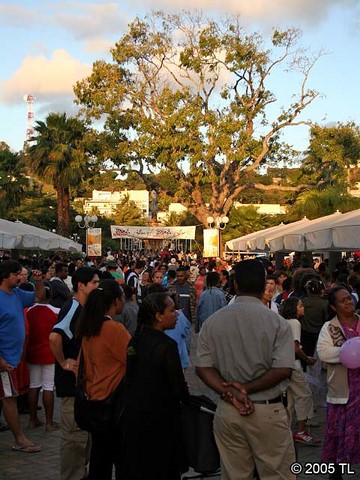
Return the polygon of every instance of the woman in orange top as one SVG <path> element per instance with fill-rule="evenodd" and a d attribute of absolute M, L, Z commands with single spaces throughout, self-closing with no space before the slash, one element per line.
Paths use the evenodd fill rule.
<path fill-rule="evenodd" d="M 84 359 L 84 388 L 90 399 L 100 400 L 108 398 L 115 390 L 124 377 L 126 365 L 126 351 L 130 336 L 124 326 L 114 320 L 116 314 L 121 313 L 124 304 L 122 288 L 115 280 L 107 279 L 100 282 L 99 287 L 90 293 L 79 322 L 78 329 L 78 334 L 82 339 L 82 348 Z M 118 426 L 114 426 L 108 433 L 92 433 L 92 442 L 89 475 L 89 480 L 111 480 L 113 464 L 115 465 L 116 479 L 120 479 L 120 457 L 121 453 L 120 444 L 120 430 Z"/>

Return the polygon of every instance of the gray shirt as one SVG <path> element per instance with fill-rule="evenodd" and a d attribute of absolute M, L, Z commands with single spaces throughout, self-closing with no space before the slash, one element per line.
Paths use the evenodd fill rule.
<path fill-rule="evenodd" d="M 234 302 L 215 313 L 204 323 L 198 338 L 197 353 L 195 365 L 199 367 L 215 367 L 225 380 L 246 383 L 258 378 L 271 368 L 295 368 L 294 342 L 291 328 L 287 321 L 278 314 L 265 307 L 258 298 L 246 296 L 238 296 Z M 248 395 L 253 400 L 269 400 L 276 397 L 287 389 L 288 384 L 287 380 L 271 388 Z"/>

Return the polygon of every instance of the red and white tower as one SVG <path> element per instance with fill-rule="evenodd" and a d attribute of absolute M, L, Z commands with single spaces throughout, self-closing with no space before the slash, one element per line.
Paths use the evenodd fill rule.
<path fill-rule="evenodd" d="M 28 106 L 27 111 L 27 119 L 26 136 L 25 141 L 28 142 L 30 138 L 34 135 L 34 116 L 33 105 L 35 101 L 35 97 L 31 94 L 26 94 L 23 98 L 25 102 L 26 102 Z"/>

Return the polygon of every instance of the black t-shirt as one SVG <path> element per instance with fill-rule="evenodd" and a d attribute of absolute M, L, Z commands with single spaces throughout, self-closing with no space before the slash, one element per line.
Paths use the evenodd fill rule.
<path fill-rule="evenodd" d="M 54 277 L 51 281 L 51 291 L 52 297 L 49 303 L 53 306 L 59 308 L 61 308 L 69 298 L 70 295 L 70 291 L 68 287 L 63 280 L 60 279 L 56 277 Z"/>
<path fill-rule="evenodd" d="M 58 317 L 59 321 L 55 325 L 52 332 L 60 334 L 62 337 L 62 342 L 64 358 L 68 358 L 77 359 L 80 349 L 81 344 L 80 340 L 74 338 L 75 326 L 83 307 L 79 303 L 76 299 L 69 299 L 60 310 Z M 74 373 L 65 370 L 55 361 L 55 381 L 56 393 L 58 397 L 74 397 L 75 381 L 76 379 Z"/>

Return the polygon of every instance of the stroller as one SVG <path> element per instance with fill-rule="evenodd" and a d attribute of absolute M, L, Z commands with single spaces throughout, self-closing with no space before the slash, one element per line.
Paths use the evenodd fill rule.
<path fill-rule="evenodd" d="M 213 431 L 213 419 L 217 405 L 205 395 L 191 395 L 189 401 L 183 404 L 182 409 L 183 447 L 185 455 L 184 461 L 185 465 L 194 469 L 198 474 L 194 476 L 183 476 L 182 480 L 198 479 L 220 475 L 220 456 L 215 441 Z"/>

